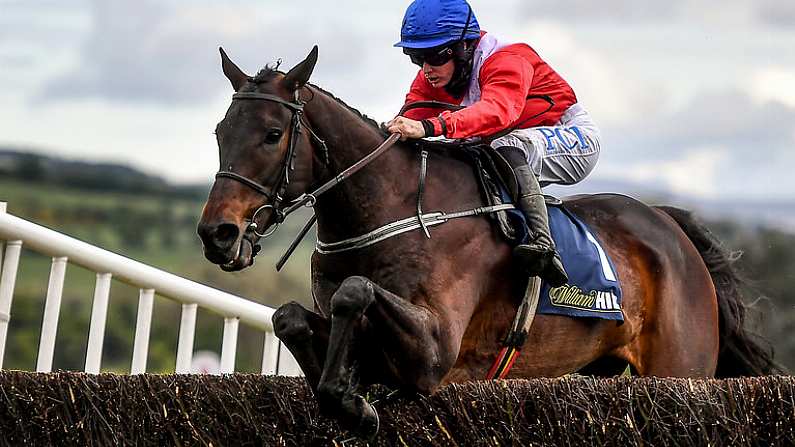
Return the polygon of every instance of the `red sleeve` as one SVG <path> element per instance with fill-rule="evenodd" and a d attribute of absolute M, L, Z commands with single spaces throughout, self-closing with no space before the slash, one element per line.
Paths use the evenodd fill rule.
<path fill-rule="evenodd" d="M 436 99 L 431 86 L 428 83 L 421 69 L 420 69 L 412 84 L 405 101 L 404 105 L 418 101 L 424 101 Z M 418 108 L 404 112 L 403 116 L 417 121 L 434 117 L 438 115 L 438 109 Z"/>
<path fill-rule="evenodd" d="M 531 86 L 534 73 L 533 68 L 529 61 L 519 55 L 511 53 L 498 53 L 489 58 L 482 67 L 480 73 L 481 99 L 467 108 L 455 112 L 445 111 L 440 116 L 445 122 L 447 130 L 446 137 L 456 139 L 491 135 L 507 128 L 519 119 L 525 106 L 526 98 Z"/>

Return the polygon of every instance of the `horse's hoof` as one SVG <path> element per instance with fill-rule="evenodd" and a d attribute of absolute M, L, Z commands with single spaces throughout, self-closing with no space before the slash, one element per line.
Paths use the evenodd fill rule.
<path fill-rule="evenodd" d="M 378 414 L 374 406 L 369 403 L 361 396 L 355 396 L 361 409 L 360 415 L 361 414 L 360 420 L 356 431 L 360 437 L 368 441 L 374 439 L 378 432 L 380 427 L 380 422 Z"/>

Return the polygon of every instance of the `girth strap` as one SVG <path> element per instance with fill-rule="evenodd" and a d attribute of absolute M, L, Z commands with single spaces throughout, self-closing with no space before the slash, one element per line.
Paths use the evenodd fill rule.
<path fill-rule="evenodd" d="M 436 226 L 457 218 L 470 217 L 513 209 L 515 205 L 509 204 L 481 207 L 448 214 L 441 212 L 422 214 L 420 218 L 413 216 L 384 225 L 362 235 L 332 243 L 326 243 L 317 239 L 316 251 L 321 254 L 331 254 L 364 248 L 400 234 L 425 227 Z"/>

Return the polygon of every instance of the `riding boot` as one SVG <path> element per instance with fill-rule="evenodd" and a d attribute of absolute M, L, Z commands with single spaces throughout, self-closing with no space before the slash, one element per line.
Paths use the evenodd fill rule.
<path fill-rule="evenodd" d="M 526 218 L 529 232 L 529 240 L 527 244 L 515 246 L 513 253 L 521 268 L 530 276 L 538 276 L 549 283 L 551 287 L 558 287 L 568 283 L 568 276 L 565 270 L 550 233 L 548 215 L 544 198 L 537 177 L 528 164 L 512 168 L 518 179 L 520 195 L 517 205 Z"/>

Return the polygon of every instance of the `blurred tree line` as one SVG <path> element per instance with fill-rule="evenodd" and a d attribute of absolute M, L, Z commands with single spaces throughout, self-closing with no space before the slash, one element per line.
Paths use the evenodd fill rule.
<path fill-rule="evenodd" d="M 739 258 L 735 264 L 748 283 L 744 295 L 751 309 L 749 325 L 758 334 L 769 341 L 774 349 L 776 360 L 788 368 L 790 372 L 795 371 L 795 337 L 790 336 L 795 330 L 795 234 L 780 229 L 741 225 L 728 221 L 708 222 L 709 227 L 723 242 L 726 247 L 736 251 Z"/>
<path fill-rule="evenodd" d="M 8 202 L 9 213 L 125 256 L 204 284 L 272 306 L 294 299 L 311 306 L 307 274 L 310 248 L 307 243 L 278 276 L 271 261 L 286 247 L 300 222 L 291 222 L 259 257 L 255 266 L 239 273 L 225 273 L 204 259 L 195 227 L 210 185 L 173 186 L 162 180 L 122 166 L 79 163 L 0 149 L 0 201 Z M 33 370 L 35 366 L 51 260 L 23 248 L 13 301 L 4 368 Z M 54 369 L 83 370 L 96 273 L 68 264 L 59 322 L 54 363 Z M 102 367 L 104 371 L 128 372 L 131 360 L 139 290 L 113 280 L 104 341 Z M 181 305 L 156 297 L 148 359 L 148 372 L 169 372 L 174 370 Z M 236 364 L 239 371 L 260 372 L 264 334 L 241 325 Z M 224 318 L 199 309 L 195 339 L 195 350 L 209 350 L 220 354 Z"/>
<path fill-rule="evenodd" d="M 149 177 L 128 168 L 114 168 L 112 176 L 96 176 L 93 167 L 84 172 L 82 180 L 73 182 L 51 159 L 30 157 L 9 164 L 8 152 L 0 152 L 0 201 L 7 201 L 10 213 L 126 256 L 199 282 L 273 306 L 295 299 L 310 307 L 309 260 L 313 248 L 311 238 L 307 238 L 282 272 L 277 274 L 272 266 L 303 224 L 301 217 L 292 218 L 266 245 L 255 266 L 238 273 L 225 273 L 204 259 L 195 229 L 208 189 L 208 185 L 173 188 L 160 178 L 144 188 L 141 182 Z M 746 297 L 755 310 L 751 323 L 775 348 L 777 361 L 795 370 L 795 338 L 789 335 L 795 330 L 795 234 L 777 229 L 743 225 L 728 221 L 706 222 L 729 249 L 743 251 L 737 265 L 752 282 Z M 32 370 L 35 364 L 50 265 L 50 259 L 23 250 L 14 298 L 4 368 Z M 57 336 L 54 369 L 83 370 L 95 277 L 94 273 L 69 264 Z M 138 302 L 138 289 L 113 281 L 103 354 L 103 371 L 129 372 Z M 150 372 L 171 372 L 174 367 L 181 309 L 179 304 L 156 298 L 148 363 Z M 237 370 L 258 373 L 261 362 L 263 334 L 240 325 Z M 220 352 L 224 319 L 199 310 L 194 349 Z M 111 179 L 115 187 L 106 187 Z"/>

